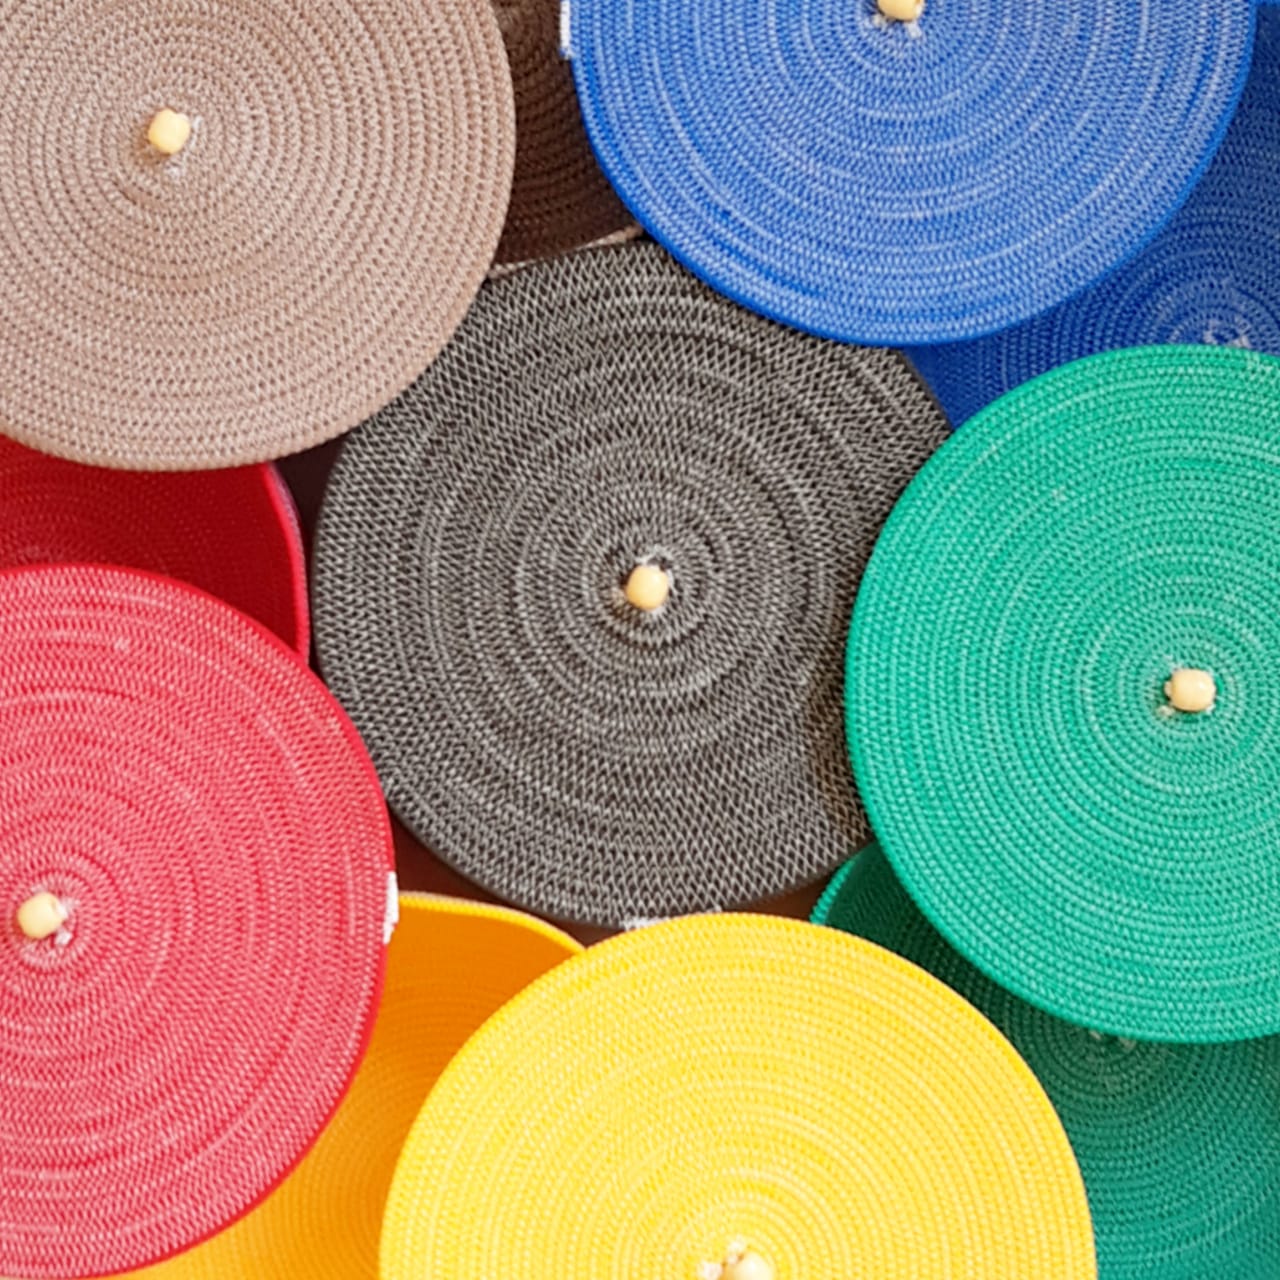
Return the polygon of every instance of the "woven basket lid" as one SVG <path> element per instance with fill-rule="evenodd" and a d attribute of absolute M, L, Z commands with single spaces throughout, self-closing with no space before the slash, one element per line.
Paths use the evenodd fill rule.
<path fill-rule="evenodd" d="M 1063 1123 L 1081 1167 L 1093 1217 L 1100 1275 L 1108 1280 L 1202 1280 L 1211 1275 L 1254 1280 L 1280 1272 L 1280 1199 L 1275 1195 L 1276 1160 L 1280 1147 L 1280 1036 L 1216 1045 L 1177 1045 L 1120 1039 L 1065 1023 L 1010 994 L 970 965 L 935 932 L 899 885 L 881 851 L 872 845 L 838 873 L 815 911 L 814 919 L 883 945 L 930 971 L 974 1004 L 1005 1033 L 1041 1081 Z"/>
<path fill-rule="evenodd" d="M 0 569 L 40 563 L 101 563 L 144 569 L 191 583 L 221 598 L 268 627 L 300 655 L 307 656 L 310 642 L 305 557 L 297 513 L 288 489 L 272 465 L 264 465 L 195 474 L 109 471 L 52 458 L 0 437 Z"/>
<path fill-rule="evenodd" d="M 0 20 L 0 349 L 0 431 L 48 452 L 106 466 L 140 469 L 205 469 L 278 457 L 340 434 L 393 397 L 421 371 L 452 333 L 490 264 L 505 216 L 514 152 L 512 89 L 497 23 L 487 4 L 456 0 L 61 0 L 51 4 L 7 6 Z M 152 121 L 162 109 L 186 116 L 193 128 L 186 146 L 170 157 L 149 143 Z"/>
<path fill-rule="evenodd" d="M 275 638 L 219 601 L 170 580 L 118 569 L 55 566 L 8 571 L 0 576 L 0 1075 L 0 1270 L 7 1277 L 82 1277 L 145 1265 L 197 1241 L 244 1213 L 295 1165 L 333 1113 L 364 1051 L 382 981 L 392 843 L 373 770 L 351 725 L 319 681 Z M 33 907 L 37 925 L 66 914 L 61 929 L 46 935 L 29 927 Z"/>
<path fill-rule="evenodd" d="M 497 252 L 498 263 L 515 263 L 555 256 L 625 230 L 633 220 L 598 167 L 584 130 L 570 69 L 559 53 L 559 0 L 493 0 L 506 47 L 514 84 L 516 119 L 516 155 L 513 187 L 505 226 Z"/>
<path fill-rule="evenodd" d="M 528 983 L 582 948 L 569 937 L 533 918 L 506 909 L 408 893 L 400 897 L 401 917 L 388 951 L 386 986 L 369 1050 L 338 1112 L 306 1159 L 267 1201 L 226 1231 L 185 1254 L 135 1275 L 141 1280 L 377 1280 L 379 1234 L 392 1175 L 405 1138 L 435 1079 L 472 1033 Z"/>
<path fill-rule="evenodd" d="M 533 266 L 487 285 L 454 341 L 412 390 L 348 439 L 332 477 L 318 526 L 314 602 L 318 655 L 329 682 L 366 737 L 392 806 L 427 847 L 497 895 L 552 917 L 609 924 L 754 901 L 820 878 L 866 838 L 842 740 L 840 656 L 858 576 L 881 523 L 912 474 L 948 432 L 941 414 L 898 354 L 850 348 L 781 329 L 714 295 L 652 244 L 593 251 Z M 629 603 L 624 591 L 637 567 L 662 579 L 671 598 L 650 612 Z"/>
<path fill-rule="evenodd" d="M 604 942 L 538 980 L 486 1024 L 443 1074 L 410 1134 L 393 1182 L 382 1242 L 383 1280 L 449 1280 L 506 1274 L 516 1258 L 520 1274 L 579 1280 L 631 1276 L 700 1280 L 741 1240 L 778 1279 L 904 1275 L 931 1280 L 963 1274 L 1012 1280 L 1095 1276 L 1090 1221 L 1078 1169 L 1052 1106 L 1005 1038 L 942 983 L 878 947 L 804 922 L 757 916 L 707 916 L 656 925 Z"/>
<path fill-rule="evenodd" d="M 1241 103 L 1218 153 L 1185 205 L 1162 232 L 1131 261 L 1086 293 L 1023 325 L 977 341 L 913 349 L 911 358 L 939 397 L 953 422 L 959 425 L 1004 392 L 1042 372 L 1090 354 L 1130 346 L 1172 342 L 1236 346 L 1280 354 L 1280 207 L 1276 176 L 1280 168 L 1280 13 L 1260 12 L 1252 68 Z"/>
<path fill-rule="evenodd" d="M 1280 827 L 1280 539 L 1280 359 L 1236 349 L 1171 345 L 1103 354 L 1045 375 L 1000 399 L 953 436 L 915 480 L 884 529 L 857 599 L 848 646 L 848 727 L 856 775 L 877 835 L 909 892 L 949 941 L 1000 983 L 1070 1021 L 1129 1037 L 1198 1042 L 1262 1035 L 1280 1029 L 1280 880 L 1274 875 Z M 1179 671 L 1217 700 L 1207 711 L 1169 685 Z"/>
<path fill-rule="evenodd" d="M 919 24 L 883 23 L 874 0 L 745 6 L 732 0 L 622 0 L 571 5 L 567 36 L 587 130 L 606 175 L 645 228 L 709 283 L 751 308 L 807 330 L 861 342 L 937 342 L 977 336 L 1034 315 L 1094 281 L 1141 246 L 1182 201 L 1219 142 L 1247 71 L 1253 21 L 1251 6 L 1214 0 L 1149 0 L 1138 13 L 1128 0 L 1104 0 L 1089 6 L 1004 0 L 927 0 Z"/>

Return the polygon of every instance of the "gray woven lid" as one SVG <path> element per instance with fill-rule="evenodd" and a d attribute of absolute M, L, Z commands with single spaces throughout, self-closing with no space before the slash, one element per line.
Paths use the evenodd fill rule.
<path fill-rule="evenodd" d="M 314 624 L 323 672 L 368 742 L 391 805 L 428 847 L 494 893 L 550 916 L 607 924 L 741 904 L 788 891 L 830 870 L 868 833 L 844 752 L 841 723 L 843 643 L 856 586 L 878 530 L 905 484 L 947 433 L 943 415 L 897 353 L 839 345 L 784 329 L 713 294 L 652 244 L 629 244 L 539 264 L 488 284 L 443 355 L 409 390 L 350 437 L 331 479 L 318 528 Z M 654 564 L 669 576 L 670 598 L 654 612 L 633 607 L 623 590 L 637 564 Z"/>

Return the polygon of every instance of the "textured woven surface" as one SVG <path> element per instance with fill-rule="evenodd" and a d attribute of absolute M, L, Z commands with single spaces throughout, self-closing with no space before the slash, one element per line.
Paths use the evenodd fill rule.
<path fill-rule="evenodd" d="M 863 342 L 937 342 L 977 336 L 1028 317 L 1072 295 L 1136 250 L 1174 211 L 1220 140 L 1246 71 L 1253 19 L 1250 5 L 1219 0 L 1146 0 L 1139 13 L 1128 0 L 1103 0 L 1089 7 L 1008 0 L 929 0 L 916 38 L 902 25 L 876 26 L 876 0 L 801 0 L 785 5 L 718 0 L 578 0 L 570 10 L 573 65 L 589 136 L 616 190 L 648 230 L 712 285 L 755 309 L 811 331 Z"/>
<path fill-rule="evenodd" d="M 171 1261 L 136 1274 L 136 1280 L 377 1280 L 379 1238 L 388 1190 L 401 1147 L 435 1079 L 474 1031 L 525 985 L 582 948 L 570 938 L 537 920 L 504 909 L 417 895 L 401 895 L 401 919 L 388 950 L 386 985 L 375 1029 L 365 1060 L 337 1114 L 301 1165 L 263 1205 L 221 1235 Z"/>
<path fill-rule="evenodd" d="M 40 563 L 98 563 L 144 569 L 186 581 L 221 598 L 270 628 L 298 653 L 309 652 L 309 618 L 302 536 L 292 498 L 273 466 L 264 465 L 198 474 L 116 472 L 62 461 L 0 438 L 0 569 Z"/>
<path fill-rule="evenodd" d="M 6 6 L 0 16 L 0 318 L 0 430 L 48 452 L 103 465 L 141 469 L 204 469 L 277 457 L 337 435 L 389 400 L 421 371 L 457 325 L 492 259 L 506 211 L 514 153 L 512 88 L 498 27 L 487 4 L 466 0 L 56 0 Z M 196 127 L 184 151 L 169 159 L 146 143 L 148 123 L 165 106 L 188 114 Z"/>
<path fill-rule="evenodd" d="M 220 602 L 171 581 L 121 570 L 54 567 L 0 573 L 0 1081 L 0 1276 L 81 1277 L 141 1266 L 189 1245 L 243 1213 L 296 1163 L 332 1114 L 363 1052 L 382 980 L 391 832 L 372 769 L 349 722 L 323 687 L 279 641 Z M 39 890 L 56 894 L 70 913 L 62 934 L 34 943 L 16 928 L 17 908 Z"/>
<path fill-rule="evenodd" d="M 633 220 L 599 169 L 583 127 L 570 69 L 559 53 L 559 0 L 493 0 L 504 38 L 514 84 L 517 140 L 514 180 L 507 220 L 497 252 L 498 262 L 513 263 L 554 256 L 623 231 Z"/>
<path fill-rule="evenodd" d="M 1004 392 L 1034 376 L 1077 358 L 1107 350 L 1165 342 L 1206 343 L 1280 353 L 1280 196 L 1276 175 L 1280 167 L 1280 13 L 1260 13 L 1252 68 L 1241 104 L 1208 171 L 1171 223 L 1128 264 L 1077 298 L 1024 325 L 974 342 L 911 350 L 910 355 L 958 426 Z"/>
<path fill-rule="evenodd" d="M 933 930 L 898 883 L 881 851 L 872 845 L 837 874 L 813 918 L 885 946 L 933 973 L 977 1006 L 1007 1035 L 1042 1083 L 1063 1122 L 1084 1176 L 1094 1223 L 1101 1280 L 1206 1280 L 1263 1280 L 1280 1272 L 1280 1200 L 1274 1192 L 1280 1157 L 1280 1037 L 1218 1045 L 1183 1046 L 1118 1039 L 1068 1024 L 1011 995 L 971 966 Z"/>
<path fill-rule="evenodd" d="M 842 743 L 840 656 L 859 573 L 882 521 L 910 477 L 947 432 L 942 416 L 898 355 L 808 339 L 743 311 L 707 290 L 653 245 L 629 245 L 538 265 L 488 285 L 451 345 L 412 390 L 349 438 L 332 478 L 318 526 L 314 624 L 324 673 L 366 737 L 392 805 L 427 846 L 496 894 L 547 915 L 604 924 L 753 901 L 813 880 L 839 863 L 866 835 Z M 620 587 L 636 563 L 651 558 L 670 570 L 673 596 L 661 612 L 644 614 L 624 602 Z"/>
<path fill-rule="evenodd" d="M 771 1263 L 779 1280 L 866 1276 L 937 1280 L 962 1274 L 1013 1280 L 1076 1279 L 1095 1275 L 1090 1223 L 1075 1161 L 1049 1102 L 1006 1040 L 945 986 L 878 947 L 797 921 L 729 916 L 695 918 L 649 927 L 598 945 L 536 982 L 485 1026 L 446 1070 L 413 1129 L 393 1181 L 382 1245 L 383 1280 L 459 1280 L 505 1274 L 514 1256 L 522 1274 L 577 1280 L 638 1276 L 694 1279 L 738 1237 Z"/>
<path fill-rule="evenodd" d="M 1275 874 L 1280 811 L 1280 540 L 1280 360 L 1231 348 L 1169 346 L 1100 355 L 1053 372 L 1005 396 L 954 435 L 917 477 L 884 529 L 859 593 L 848 648 L 848 721 L 855 771 L 876 832 L 907 889 L 949 940 L 998 981 L 1061 1017 L 1119 1035 L 1193 1043 L 1259 1035 L 1280 1029 L 1280 881 Z M 1181 666 L 1208 670 L 1219 689 L 1216 707 L 1206 714 L 1176 713 L 1164 698 L 1164 683 Z"/>

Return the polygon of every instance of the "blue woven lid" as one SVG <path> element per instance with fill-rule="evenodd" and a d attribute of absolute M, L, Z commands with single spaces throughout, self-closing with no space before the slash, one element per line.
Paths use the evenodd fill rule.
<path fill-rule="evenodd" d="M 561 36 L 573 67 L 587 129 L 605 172 L 643 226 L 712 287 L 777 320 L 842 340 L 896 344 L 969 339 L 1026 319 L 1078 292 L 1141 247 L 1179 205 L 1217 147 L 1243 83 L 1252 40 L 1253 6 L 1236 0 L 1102 0 L 1093 5 L 997 0 L 928 0 L 919 24 L 881 23 L 873 0 L 565 0 Z"/>
<path fill-rule="evenodd" d="M 980 340 L 912 350 L 910 356 L 957 426 L 1011 388 L 1049 369 L 1104 350 L 1159 343 L 1203 343 L 1243 346 L 1280 355 L 1280 96 L 1280 13 L 1265 7 L 1258 14 L 1253 67 L 1237 113 L 1206 175 L 1166 228 L 1132 260 L 1094 288 L 1026 324 Z"/>

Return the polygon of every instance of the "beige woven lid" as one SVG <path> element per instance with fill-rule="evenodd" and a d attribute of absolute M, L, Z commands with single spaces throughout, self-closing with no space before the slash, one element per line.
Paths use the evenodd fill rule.
<path fill-rule="evenodd" d="M 506 264 L 552 257 L 612 236 L 633 226 L 633 219 L 600 170 L 585 131 L 569 66 L 559 52 L 559 0 L 492 0 L 511 64 L 517 119 L 517 154 L 510 206 L 496 261 Z"/>
<path fill-rule="evenodd" d="M 46 452 L 101 465 L 142 469 L 195 469 L 272 459 L 338 435 L 375 411 L 414 379 L 452 334 L 490 264 L 505 216 L 514 159 L 514 96 L 499 29 L 489 5 L 461 0 L 50 0 L 0 7 L 0 211 L 0 431 Z M 191 135 L 173 155 L 148 139 L 155 115 L 166 109 L 187 117 Z"/>

